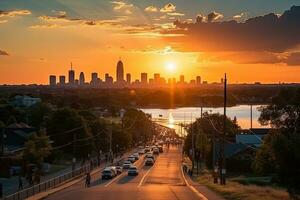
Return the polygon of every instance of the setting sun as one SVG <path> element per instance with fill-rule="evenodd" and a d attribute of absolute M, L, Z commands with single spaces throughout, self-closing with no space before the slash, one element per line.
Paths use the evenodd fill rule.
<path fill-rule="evenodd" d="M 176 71 L 176 64 L 172 62 L 167 62 L 166 64 L 166 68 L 168 72 L 172 72 L 172 73 Z"/>

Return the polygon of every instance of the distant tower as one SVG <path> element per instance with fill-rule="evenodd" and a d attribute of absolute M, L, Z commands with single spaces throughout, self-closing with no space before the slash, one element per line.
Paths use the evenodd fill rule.
<path fill-rule="evenodd" d="M 94 72 L 91 74 L 91 84 L 93 85 L 97 85 L 99 81 L 98 80 L 98 73 Z"/>
<path fill-rule="evenodd" d="M 141 82 L 144 86 L 145 85 L 148 83 L 148 74 L 146 73 L 141 73 Z"/>
<path fill-rule="evenodd" d="M 61 75 L 60 77 L 59 75 L 59 84 L 63 86 L 64 84 L 65 86 L 65 76 Z"/>
<path fill-rule="evenodd" d="M 196 82 L 198 85 L 201 84 L 201 76 L 197 76 L 196 78 Z"/>
<path fill-rule="evenodd" d="M 72 61 L 71 63 L 71 69 L 69 71 L 69 83 L 70 85 L 74 85 L 75 83 L 75 71 L 73 70 Z"/>
<path fill-rule="evenodd" d="M 56 86 L 56 76 L 54 75 L 50 75 L 49 80 L 49 85 L 52 86 Z"/>
<path fill-rule="evenodd" d="M 132 74 L 128 73 L 126 75 L 126 82 L 129 84 L 131 84 L 131 75 Z"/>
<path fill-rule="evenodd" d="M 84 74 L 85 73 L 81 72 L 79 78 L 79 83 L 80 85 L 84 85 L 85 83 L 85 79 Z"/>
<path fill-rule="evenodd" d="M 121 60 L 119 60 L 117 64 L 116 78 L 116 82 L 119 83 L 123 83 L 124 81 L 124 69 L 123 64 Z"/>
<path fill-rule="evenodd" d="M 184 75 L 180 75 L 180 81 L 179 81 L 182 85 L 185 81 Z"/>

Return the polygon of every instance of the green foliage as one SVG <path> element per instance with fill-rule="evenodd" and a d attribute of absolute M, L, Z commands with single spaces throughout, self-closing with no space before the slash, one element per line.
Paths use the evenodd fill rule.
<path fill-rule="evenodd" d="M 199 151 L 203 155 L 205 163 L 206 163 L 207 167 L 212 168 L 212 159 L 213 137 L 218 138 L 221 134 L 223 138 L 224 136 L 222 135 L 223 127 L 223 119 L 224 115 L 218 114 L 211 114 L 207 113 L 203 113 L 202 118 L 198 118 L 188 129 L 188 133 L 187 137 L 185 141 L 184 150 L 189 155 L 189 151 L 192 147 L 192 133 L 194 134 L 195 150 Z M 229 139 L 237 133 L 239 132 L 240 128 L 235 120 L 231 120 L 228 116 L 226 119 L 226 133 L 225 138 Z"/>
<path fill-rule="evenodd" d="M 39 134 L 34 133 L 34 134 L 30 136 L 29 140 L 25 143 L 25 148 L 23 156 L 25 161 L 26 161 L 29 163 L 35 164 L 40 168 L 45 158 L 50 155 L 51 147 L 50 141 L 48 136 L 47 136 L 45 132 L 42 132 Z"/>
<path fill-rule="evenodd" d="M 257 172 L 263 173 L 275 171 L 281 183 L 287 186 L 289 193 L 294 197 L 298 195 L 299 199 L 300 191 L 300 134 L 300 90 L 291 89 L 289 90 L 282 90 L 277 96 L 272 99 L 272 103 L 270 105 L 261 108 L 262 113 L 259 120 L 263 124 L 270 124 L 277 130 L 270 133 L 266 138 L 261 149 L 257 152 L 254 166 Z"/>

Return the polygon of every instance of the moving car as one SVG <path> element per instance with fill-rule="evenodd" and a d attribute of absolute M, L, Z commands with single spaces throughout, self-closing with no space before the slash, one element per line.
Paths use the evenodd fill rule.
<path fill-rule="evenodd" d="M 128 172 L 128 176 L 134 176 L 138 175 L 138 171 L 137 167 L 132 165 L 129 169 Z"/>
<path fill-rule="evenodd" d="M 115 172 L 110 168 L 105 168 L 102 172 L 102 179 L 110 179 L 116 176 Z"/>
<path fill-rule="evenodd" d="M 155 147 L 154 149 L 153 147 L 153 154 L 157 154 L 155 155 L 159 154 L 159 148 Z"/>
<path fill-rule="evenodd" d="M 136 158 L 133 156 L 129 156 L 128 158 L 128 162 L 129 160 L 132 164 L 133 163 L 136 161 Z"/>
<path fill-rule="evenodd" d="M 163 147 L 162 146 L 158 146 L 159 152 L 162 153 L 163 153 Z"/>
<path fill-rule="evenodd" d="M 153 158 L 147 158 L 145 161 L 145 165 L 153 165 L 154 163 L 154 162 Z"/>
<path fill-rule="evenodd" d="M 123 165 L 123 169 L 129 169 L 132 164 L 131 161 L 124 161 Z"/>
<path fill-rule="evenodd" d="M 155 161 L 155 158 L 153 154 L 149 153 L 145 156 L 145 159 L 151 158 L 152 159 Z"/>
<path fill-rule="evenodd" d="M 141 155 L 145 153 L 145 149 L 140 149 L 138 153 Z"/>
<path fill-rule="evenodd" d="M 138 153 L 134 153 L 132 156 L 134 157 L 136 161 L 139 159 L 139 154 Z"/>
<path fill-rule="evenodd" d="M 120 174 L 123 172 L 123 168 L 120 166 L 116 166 L 117 173 Z"/>

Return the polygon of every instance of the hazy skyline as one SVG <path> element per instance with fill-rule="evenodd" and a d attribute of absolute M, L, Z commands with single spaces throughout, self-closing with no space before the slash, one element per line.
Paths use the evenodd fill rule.
<path fill-rule="evenodd" d="M 125 73 L 131 73 L 133 80 L 139 78 L 142 71 L 149 74 L 158 73 L 167 78 L 174 77 L 184 74 L 187 80 L 199 75 L 209 82 L 219 81 L 226 71 L 231 83 L 253 82 L 258 81 L 266 83 L 273 82 L 300 82 L 300 24 L 299 19 L 300 11 L 298 7 L 291 9 L 293 5 L 300 5 L 298 0 L 266 0 L 262 2 L 258 0 L 238 1 L 230 0 L 226 1 L 216 0 L 164 1 L 152 0 L 114 0 L 83 1 L 75 0 L 49 0 L 45 1 L 29 0 L 25 2 L 20 0 L 2 0 L 0 4 L 0 84 L 42 83 L 47 84 L 49 74 L 66 75 L 72 61 L 77 72 L 84 71 L 86 75 L 96 71 L 102 79 L 106 72 L 115 77 L 116 63 L 120 56 L 124 63 Z M 169 69 L 170 63 L 176 67 Z M 228 22 L 235 19 L 238 23 Z M 196 21 L 196 15 L 201 16 Z"/>

